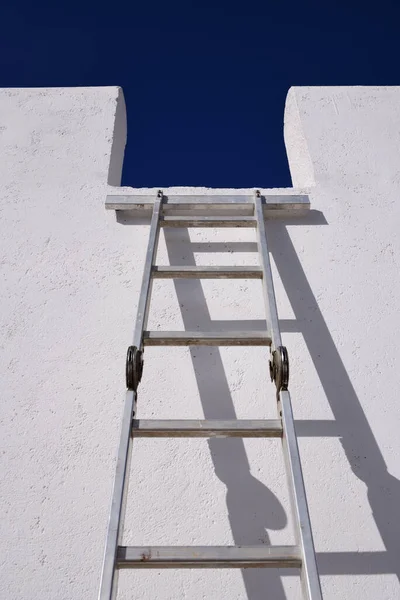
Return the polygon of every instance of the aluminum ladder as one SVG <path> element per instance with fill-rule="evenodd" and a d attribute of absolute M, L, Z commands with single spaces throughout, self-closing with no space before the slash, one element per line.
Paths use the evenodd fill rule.
<path fill-rule="evenodd" d="M 99 600 L 113 600 L 117 597 L 118 571 L 123 568 L 236 568 L 256 567 L 299 568 L 304 598 L 311 600 L 322 599 L 318 572 L 289 391 L 289 363 L 287 349 L 282 345 L 263 213 L 270 211 L 278 215 L 283 211 L 307 208 L 308 197 L 264 197 L 256 190 L 253 196 L 175 196 L 167 197 L 160 191 L 150 201 L 142 196 L 107 198 L 107 209 L 152 209 L 149 237 L 132 346 L 128 348 L 126 367 L 126 394 L 100 588 Z M 128 477 L 133 438 L 140 437 L 281 437 L 296 532 L 296 546 L 238 546 L 126 547 L 121 545 Z M 144 420 L 136 418 L 137 390 L 142 375 L 144 347 L 152 345 L 174 346 L 191 345 L 225 346 L 232 345 L 270 346 L 270 376 L 276 387 L 278 418 L 273 420 Z M 153 278 L 261 278 L 268 331 L 199 332 L 183 331 L 146 331 Z M 155 265 L 160 229 L 164 227 L 256 227 L 259 258 L 259 267 L 245 267 L 159 266 Z M 208 212 L 206 217 L 198 209 Z"/>

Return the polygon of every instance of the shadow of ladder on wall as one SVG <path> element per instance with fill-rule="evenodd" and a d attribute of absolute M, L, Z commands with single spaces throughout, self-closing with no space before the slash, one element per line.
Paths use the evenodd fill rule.
<path fill-rule="evenodd" d="M 280 214 L 302 214 L 310 207 L 307 196 L 273 195 L 262 196 L 258 190 L 252 195 L 208 195 L 166 196 L 160 191 L 155 195 L 108 196 L 107 208 L 116 210 L 151 211 L 150 230 L 132 347 L 128 349 L 126 368 L 126 394 L 99 596 L 99 600 L 115 600 L 118 586 L 118 570 L 124 568 L 237 568 L 254 567 L 299 568 L 304 598 L 308 600 L 321 600 L 322 597 L 291 404 L 288 388 L 289 364 L 286 348 L 282 345 L 264 219 L 265 213 L 279 218 Z M 238 546 L 126 547 L 121 545 L 132 442 L 134 437 L 281 437 L 287 477 L 295 523 L 296 546 Z M 267 420 L 136 420 L 136 398 L 142 372 L 144 347 L 149 345 L 174 346 L 204 345 L 209 346 L 269 346 L 271 351 L 270 370 L 276 389 L 278 418 Z M 196 332 L 184 331 L 146 331 L 153 278 L 246 278 L 261 279 L 265 304 L 267 331 Z M 155 266 L 160 227 L 256 227 L 259 259 L 259 266 L 243 267 Z"/>

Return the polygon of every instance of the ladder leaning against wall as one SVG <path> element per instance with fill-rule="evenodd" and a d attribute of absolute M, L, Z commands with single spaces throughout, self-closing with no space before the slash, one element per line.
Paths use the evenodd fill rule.
<path fill-rule="evenodd" d="M 309 207 L 308 196 L 274 195 L 262 196 L 258 190 L 251 195 L 177 195 L 165 196 L 161 190 L 152 195 L 114 195 L 107 198 L 106 207 L 113 210 L 151 211 L 150 229 L 132 346 L 128 348 L 126 364 L 126 393 L 99 596 L 99 600 L 116 600 L 119 568 L 244 568 L 248 567 L 299 568 L 304 598 L 308 600 L 322 600 L 321 591 L 289 391 L 289 365 L 288 352 L 282 344 L 264 218 L 270 216 L 303 214 Z M 292 507 L 295 518 L 296 546 L 236 546 L 126 547 L 121 544 L 132 441 L 136 437 L 179 437 L 281 437 Z M 149 345 L 270 346 L 270 377 L 276 387 L 277 420 L 144 420 L 136 418 L 137 392 L 142 374 L 144 348 Z M 267 331 L 202 332 L 146 331 L 153 278 L 261 278 L 265 304 Z M 259 266 L 204 267 L 200 266 L 159 266 L 155 264 L 159 235 L 161 227 L 252 227 L 256 229 L 259 260 Z"/>

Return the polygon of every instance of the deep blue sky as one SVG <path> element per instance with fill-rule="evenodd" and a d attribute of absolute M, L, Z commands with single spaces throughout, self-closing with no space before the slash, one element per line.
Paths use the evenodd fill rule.
<path fill-rule="evenodd" d="M 271 0 L 175 2 L 148 1 L 130 2 L 91 0 L 65 3 L 4 0 L 0 9 L 2 28 L 0 40 L 0 87 L 122 85 L 126 97 L 128 113 L 128 144 L 125 159 L 123 184 L 135 186 L 203 185 L 215 187 L 291 186 L 283 140 L 283 115 L 286 92 L 291 85 L 400 85 L 400 1 L 368 1 L 341 0 L 308 2 Z"/>

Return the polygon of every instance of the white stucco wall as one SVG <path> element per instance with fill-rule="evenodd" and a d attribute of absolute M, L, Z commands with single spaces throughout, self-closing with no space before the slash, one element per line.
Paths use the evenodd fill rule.
<path fill-rule="evenodd" d="M 15 600 L 96 598 L 98 586 L 124 391 L 124 356 L 131 341 L 148 228 L 103 209 L 108 184 L 119 184 L 126 128 L 123 98 L 117 88 L 80 88 L 0 91 L 1 271 L 1 330 L 0 369 L 3 376 L 0 435 L 2 451 L 0 596 Z M 397 401 L 399 351 L 397 297 L 399 290 L 399 186 L 400 88 L 294 88 L 289 92 L 285 114 L 285 138 L 294 186 L 308 190 L 313 210 L 304 220 L 267 223 L 271 249 L 280 279 L 277 288 L 284 341 L 291 355 L 291 388 L 325 599 L 392 600 L 399 597 L 399 440 L 400 412 Z M 279 440 L 174 440 L 137 440 L 135 444 L 124 542 L 132 544 L 231 544 L 284 543 L 293 541 Z M 275 415 L 273 388 L 267 379 L 267 352 L 262 349 L 147 349 L 139 400 L 140 417 L 211 418 L 266 417 Z M 235 318 L 247 327 L 262 328 L 263 306 L 259 281 L 160 281 L 155 281 L 150 328 L 229 328 Z M 296 576 L 278 577 L 272 570 L 194 571 L 132 571 L 121 576 L 121 598 L 276 600 L 300 597 Z M 257 258 L 251 230 L 179 230 L 161 238 L 159 264 L 254 264 Z"/>

